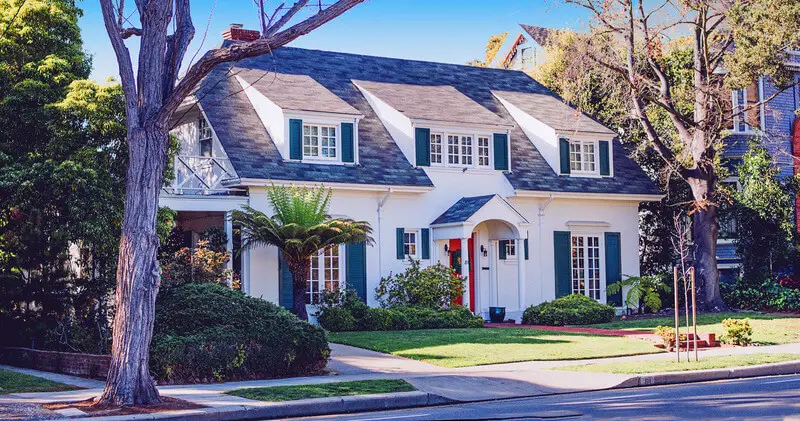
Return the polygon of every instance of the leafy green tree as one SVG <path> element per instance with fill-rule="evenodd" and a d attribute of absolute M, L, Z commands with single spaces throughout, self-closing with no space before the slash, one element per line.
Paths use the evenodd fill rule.
<path fill-rule="evenodd" d="M 798 183 L 797 177 L 782 179 L 773 158 L 762 142 L 757 139 L 752 141 L 738 168 L 740 190 L 729 192 L 735 201 L 733 209 L 737 226 L 736 246 L 738 254 L 741 258 L 745 281 L 748 285 L 759 286 L 764 279 L 775 275 L 775 269 L 787 267 L 797 256 L 794 238 L 794 201 Z"/>
<path fill-rule="evenodd" d="M 334 245 L 361 242 L 372 243 L 372 229 L 368 222 L 342 218 L 331 218 L 328 212 L 329 204 L 332 193 L 330 189 L 273 186 L 267 190 L 269 202 L 275 214 L 271 217 L 246 205 L 243 211 L 233 211 L 233 220 L 240 225 L 242 233 L 242 248 L 247 249 L 263 246 L 276 246 L 281 252 L 284 260 L 292 275 L 293 311 L 300 319 L 307 320 L 307 314 L 305 304 L 310 268 L 310 258 L 320 250 Z"/>
<path fill-rule="evenodd" d="M 483 60 L 478 59 L 474 59 L 467 62 L 467 65 L 479 67 L 489 67 L 502 45 L 508 37 L 508 32 L 498 34 L 494 35 L 489 38 L 485 47 L 485 55 Z"/>

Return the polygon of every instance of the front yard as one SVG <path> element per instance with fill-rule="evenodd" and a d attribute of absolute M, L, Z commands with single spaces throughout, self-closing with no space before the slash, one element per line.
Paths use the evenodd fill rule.
<path fill-rule="evenodd" d="M 592 335 L 521 328 L 477 328 L 473 329 L 451 329 L 427 330 L 351 332 L 329 333 L 329 341 L 364 348 L 426 362 L 448 368 L 528 361 L 561 360 L 571 360 L 645 354 L 663 352 L 647 341 L 621 337 Z"/>
<path fill-rule="evenodd" d="M 754 343 L 765 345 L 783 344 L 787 343 L 800 342 L 800 317 L 769 315 L 745 312 L 731 313 L 715 313 L 698 315 L 698 333 L 716 333 L 719 340 L 724 332 L 721 321 L 728 318 L 743 319 L 748 317 L 753 331 L 752 338 Z M 674 319 L 670 317 L 629 320 L 622 320 L 609 323 L 592 325 L 587 327 L 624 330 L 638 330 L 653 331 L 658 325 L 674 326 Z M 685 332 L 685 319 L 681 318 L 681 324 Z"/>
<path fill-rule="evenodd" d="M 42 392 L 46 392 L 69 391 L 78 389 L 77 387 L 55 382 L 41 378 L 13 371 L 0 369 L 0 395 L 4 394 L 19 393 Z"/>

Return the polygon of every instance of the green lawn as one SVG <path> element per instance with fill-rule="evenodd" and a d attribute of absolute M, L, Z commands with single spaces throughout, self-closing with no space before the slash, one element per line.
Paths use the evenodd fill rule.
<path fill-rule="evenodd" d="M 240 389 L 226 392 L 227 394 L 253 400 L 270 401 L 288 401 L 302 399 L 347 396 L 387 393 L 406 392 L 416 390 L 413 386 L 402 380 L 367 380 L 364 381 L 338 382 L 308 385 L 284 386 Z"/>
<path fill-rule="evenodd" d="M 628 338 L 568 333 L 521 328 L 479 328 L 467 329 L 412 330 L 406 331 L 329 333 L 329 341 L 364 348 L 422 361 L 449 368 L 538 360 L 568 360 L 643 354 L 663 352 L 646 341 Z"/>
<path fill-rule="evenodd" d="M 55 382 L 37 377 L 12 371 L 0 369 L 0 395 L 14 393 L 41 392 L 62 391 L 77 390 L 77 387 Z"/>
<path fill-rule="evenodd" d="M 763 354 L 749 354 L 708 357 L 702 358 L 697 362 L 677 362 L 673 359 L 665 360 L 655 360 L 592 364 L 558 367 L 553 369 L 560 370 L 594 372 L 621 374 L 634 374 L 668 372 L 685 371 L 736 367 L 796 360 L 800 360 L 800 354 Z"/>
<path fill-rule="evenodd" d="M 753 330 L 752 340 L 760 344 L 780 344 L 796 342 L 800 342 L 800 317 L 795 317 L 768 315 L 753 313 L 714 313 L 698 315 L 698 332 L 703 333 L 713 332 L 717 334 L 717 339 L 720 339 L 724 331 L 721 322 L 725 318 L 735 318 L 739 319 L 750 318 L 750 323 Z M 661 318 L 630 320 L 623 320 L 602 324 L 592 325 L 589 327 L 598 328 L 630 330 L 653 330 L 659 325 L 674 326 L 674 318 Z M 681 325 L 685 327 L 685 319 L 681 318 Z"/>

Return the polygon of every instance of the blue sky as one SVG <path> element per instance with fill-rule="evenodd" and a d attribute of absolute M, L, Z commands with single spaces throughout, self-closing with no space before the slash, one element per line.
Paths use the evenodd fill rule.
<path fill-rule="evenodd" d="M 368 0 L 326 25 L 292 43 L 292 46 L 383 56 L 436 61 L 462 64 L 472 58 L 482 58 L 486 40 L 494 34 L 506 31 L 513 33 L 519 32 L 518 23 L 561 28 L 581 28 L 585 23 L 586 15 L 572 6 L 563 5 L 556 0 Z M 252 0 L 192 0 L 193 18 L 197 33 L 187 55 L 189 59 L 199 50 L 198 56 L 207 49 L 215 47 L 221 41 L 221 33 L 231 23 L 242 23 L 248 28 L 258 29 L 257 12 Z M 106 34 L 98 2 L 94 0 L 84 0 L 79 4 L 85 11 L 80 21 L 85 47 L 93 56 L 94 68 L 92 78 L 99 81 L 118 74 L 116 62 Z M 299 15 L 297 19 L 309 16 L 310 10 Z M 268 0 L 268 4 L 277 5 L 280 1 Z M 207 23 L 208 27 L 206 39 L 202 42 Z M 279 0 L 291 5 L 294 0 Z M 335 0 L 326 0 L 322 4 L 329 4 Z"/>

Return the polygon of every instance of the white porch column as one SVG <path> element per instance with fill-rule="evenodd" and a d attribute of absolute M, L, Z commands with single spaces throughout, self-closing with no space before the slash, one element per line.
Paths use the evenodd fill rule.
<path fill-rule="evenodd" d="M 469 261 L 468 238 L 461 238 L 461 269 L 460 271 L 465 283 L 464 288 L 463 299 L 464 307 L 469 308 L 470 306 L 470 299 L 471 295 L 469 277 Z"/>
<path fill-rule="evenodd" d="M 227 239 L 226 250 L 229 256 L 228 262 L 226 264 L 226 269 L 233 271 L 233 231 L 232 212 L 226 210 L 224 218 L 224 228 L 226 235 Z M 228 277 L 228 285 L 230 286 L 232 282 L 232 277 Z"/>
<path fill-rule="evenodd" d="M 524 240 L 519 238 L 515 240 L 515 243 L 518 267 L 518 295 L 519 311 L 525 311 L 526 302 L 525 298 L 526 294 L 525 285 L 526 287 L 526 278 L 524 248 Z"/>

